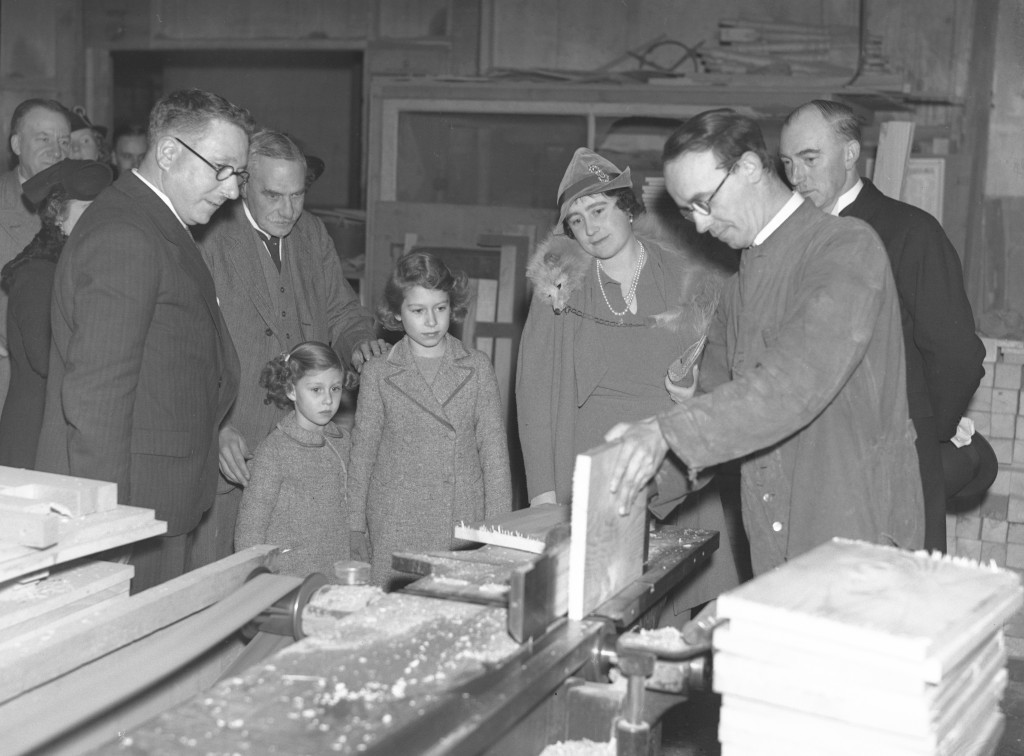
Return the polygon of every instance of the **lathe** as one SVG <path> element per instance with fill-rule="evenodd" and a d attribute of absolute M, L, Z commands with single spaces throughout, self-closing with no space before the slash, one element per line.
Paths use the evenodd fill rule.
<path fill-rule="evenodd" d="M 386 594 L 369 586 L 335 584 L 316 574 L 303 579 L 274 574 L 274 549 L 259 546 L 122 601 L 106 616 L 92 616 L 56 644 L 40 641 L 23 648 L 24 691 L 0 706 L 6 753 L 186 753 L 537 754 L 556 742 L 599 743 L 611 754 L 657 753 L 660 714 L 692 692 L 709 686 L 709 639 L 686 644 L 673 629 L 636 632 L 638 620 L 709 557 L 719 544 L 716 532 L 666 529 L 651 532 L 644 573 L 580 620 L 565 619 L 550 581 L 559 572 L 546 563 L 566 553 L 564 539 L 539 554 L 497 546 L 430 554 L 396 554 L 394 564 L 417 578 L 401 591 Z"/>

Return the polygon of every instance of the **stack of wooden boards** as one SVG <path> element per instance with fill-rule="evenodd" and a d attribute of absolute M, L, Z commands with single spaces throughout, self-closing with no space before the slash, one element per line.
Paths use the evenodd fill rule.
<path fill-rule="evenodd" d="M 0 466 L 0 583 L 76 559 L 164 533 L 167 524 L 156 520 L 152 509 L 117 505 L 117 484 Z"/>
<path fill-rule="evenodd" d="M 154 519 L 154 510 L 117 505 L 117 484 L 0 466 L 0 668 L 6 673 L 0 686 L 0 708 L 8 700 L 34 685 L 35 678 L 21 671 L 27 646 L 44 636 L 62 637 L 66 631 L 82 618 L 127 599 L 133 568 L 129 565 L 90 560 L 84 557 L 166 532 L 166 523 Z M 38 662 L 31 666 L 36 670 L 42 669 Z"/>
<path fill-rule="evenodd" d="M 960 558 L 906 551 L 849 540 L 836 539 L 722 596 L 718 604 L 719 616 L 729 621 L 714 632 L 714 689 L 723 695 L 719 733 L 723 756 L 742 754 L 799 756 L 947 754 L 959 756 L 992 753 L 1004 726 L 999 704 L 1007 681 L 1002 624 L 1024 603 L 1020 577 L 1007 571 Z"/>

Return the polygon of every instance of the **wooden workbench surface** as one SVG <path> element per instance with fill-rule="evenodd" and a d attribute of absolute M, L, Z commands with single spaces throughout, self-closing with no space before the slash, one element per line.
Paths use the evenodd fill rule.
<path fill-rule="evenodd" d="M 298 642 L 242 675 L 220 682 L 207 693 L 160 716 L 122 738 L 116 749 L 118 753 L 165 755 L 207 753 L 262 754 L 360 753 L 459 694 L 457 687 L 518 656 L 526 657 L 530 650 L 509 638 L 506 607 L 401 593 L 382 594 L 361 610 L 332 619 L 328 610 L 331 602 L 322 603 L 324 618 L 306 630 L 317 635 Z M 646 577 L 654 581 L 673 569 L 692 570 L 717 544 L 717 532 L 667 529 L 651 534 Z M 440 575 L 454 585 L 495 582 L 499 564 L 507 573 L 523 561 L 523 553 L 487 545 L 478 551 L 423 555 L 421 561 L 444 572 L 455 563 L 460 579 Z M 610 612 L 625 626 L 657 598 L 653 583 L 642 580 Z M 331 586 L 338 607 L 348 605 L 346 592 L 366 594 L 367 587 Z"/>
<path fill-rule="evenodd" d="M 331 637 L 306 638 L 241 676 L 225 680 L 200 697 L 157 718 L 122 739 L 116 752 L 146 754 L 226 753 L 272 753 L 277 754 L 356 753 L 442 702 L 447 691 L 521 652 L 521 647 L 507 636 L 505 609 L 401 594 L 387 594 L 363 610 L 340 619 Z"/>

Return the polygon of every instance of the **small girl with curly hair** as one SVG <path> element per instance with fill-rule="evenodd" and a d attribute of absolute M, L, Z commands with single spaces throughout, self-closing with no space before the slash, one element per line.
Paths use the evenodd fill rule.
<path fill-rule="evenodd" d="M 497 380 L 489 358 L 447 333 L 451 322 L 461 321 L 468 309 L 468 282 L 464 273 L 455 274 L 435 255 L 414 251 L 399 259 L 386 285 L 378 313 L 384 328 L 406 332 L 384 359 L 370 360 L 362 369 L 353 436 L 350 487 L 354 531 L 369 533 L 372 582 L 386 588 L 398 587 L 390 562 L 393 551 L 426 551 L 454 549 L 453 528 L 460 521 L 475 521 L 511 510 L 511 487 L 507 444 Z"/>
<path fill-rule="evenodd" d="M 259 382 L 267 391 L 267 401 L 291 411 L 255 450 L 251 479 L 243 494 L 235 531 L 236 551 L 257 544 L 273 544 L 283 548 L 277 563 L 281 573 L 302 576 L 318 571 L 332 579 L 335 561 L 350 559 L 349 509 L 347 503 L 348 468 L 351 439 L 332 420 L 340 405 L 346 374 L 339 356 L 326 344 L 310 340 L 271 360 L 262 371 Z"/>

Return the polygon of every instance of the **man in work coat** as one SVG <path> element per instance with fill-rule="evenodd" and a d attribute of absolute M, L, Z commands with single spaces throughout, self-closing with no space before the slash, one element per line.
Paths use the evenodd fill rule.
<path fill-rule="evenodd" d="M 899 295 L 906 352 L 909 410 L 917 435 L 916 443 L 925 501 L 925 549 L 946 551 L 946 498 L 940 445 L 946 444 L 954 454 L 951 440 L 983 375 L 984 346 L 976 333 L 974 316 L 965 291 L 960 259 L 937 219 L 921 209 L 885 196 L 869 181 L 858 176 L 857 161 L 860 154 L 860 126 L 852 109 L 841 103 L 816 99 L 791 112 L 783 126 L 780 149 L 781 158 L 791 185 L 817 207 L 833 215 L 859 218 L 871 225 L 885 244 Z"/>
<path fill-rule="evenodd" d="M 670 448 L 694 471 L 728 460 L 740 458 L 743 519 L 749 538 L 755 576 L 838 536 L 919 549 L 923 540 L 923 504 L 906 393 L 904 352 L 897 297 L 884 248 L 875 233 L 862 221 L 829 217 L 787 187 L 776 174 L 757 123 L 731 111 L 716 110 L 692 117 L 669 138 L 663 154 L 666 185 L 670 196 L 701 233 L 708 232 L 735 249 L 742 249 L 739 272 L 727 282 L 700 367 L 700 393 L 649 420 L 613 427 L 607 437 L 624 439 L 612 475 L 612 490 L 632 501 Z"/>
<path fill-rule="evenodd" d="M 337 251 L 321 219 L 303 210 L 307 183 L 307 159 L 297 145 L 280 131 L 260 130 L 251 139 L 248 164 L 249 179 L 241 189 L 242 201 L 224 208 L 200 236 L 200 245 L 215 282 L 220 305 L 241 362 L 239 395 L 220 429 L 220 480 L 216 505 L 200 526 L 196 548 L 213 560 L 232 553 L 234 528 L 242 491 L 249 478 L 247 461 L 285 413 L 265 400 L 266 391 L 259 386 L 259 376 L 268 361 L 304 341 L 315 340 L 331 345 L 344 362 L 359 368 L 368 357 L 381 354 L 385 342 L 376 339 L 373 321 L 344 277 Z"/>
<path fill-rule="evenodd" d="M 215 94 L 192 90 L 170 93 L 156 104 L 150 117 L 150 148 L 139 170 L 126 174 L 101 194 L 77 224 L 56 267 L 52 304 L 52 342 L 46 404 L 36 463 L 41 470 L 116 482 L 120 503 L 150 508 L 169 525 L 165 535 L 134 545 L 130 559 L 135 568 L 134 592 L 169 579 L 196 565 L 189 554 L 189 535 L 213 501 L 217 475 L 217 430 L 237 391 L 238 360 L 217 303 L 212 278 L 190 233 L 191 225 L 206 223 L 223 201 L 237 197 L 246 159 L 252 116 Z"/>

